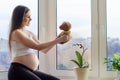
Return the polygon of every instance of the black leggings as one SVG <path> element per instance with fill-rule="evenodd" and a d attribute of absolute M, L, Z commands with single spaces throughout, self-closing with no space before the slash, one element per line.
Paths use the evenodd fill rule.
<path fill-rule="evenodd" d="M 22 64 L 18 63 L 11 63 L 11 65 L 8 72 L 8 80 L 61 80 L 51 75 L 47 74 L 44 73 L 36 70 L 37 71 L 34 71 Z"/>

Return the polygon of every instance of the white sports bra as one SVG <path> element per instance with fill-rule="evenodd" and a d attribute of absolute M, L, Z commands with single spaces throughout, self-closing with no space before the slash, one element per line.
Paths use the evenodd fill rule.
<path fill-rule="evenodd" d="M 24 45 L 16 41 L 11 41 L 11 57 L 14 58 L 14 57 L 23 56 L 29 54 L 35 53 L 35 50 L 31 49 L 32 48 L 27 47 Z"/>
<path fill-rule="evenodd" d="M 11 41 L 11 56 L 12 58 L 22 56 L 29 54 L 35 53 L 35 50 L 28 47 L 19 42 L 15 41 Z M 32 38 L 31 34 L 29 37 Z"/>

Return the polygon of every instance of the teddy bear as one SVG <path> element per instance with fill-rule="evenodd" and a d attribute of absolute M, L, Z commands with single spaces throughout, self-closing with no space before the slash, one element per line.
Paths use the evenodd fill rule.
<path fill-rule="evenodd" d="M 71 32 L 70 29 L 71 29 L 71 23 L 67 21 L 65 21 L 59 26 L 60 30 L 63 30 L 60 35 L 60 33 L 58 37 L 64 36 L 63 35 L 70 35 Z M 60 44 L 64 44 L 65 42 L 62 42 Z M 67 42 L 67 41 L 66 42 Z"/>

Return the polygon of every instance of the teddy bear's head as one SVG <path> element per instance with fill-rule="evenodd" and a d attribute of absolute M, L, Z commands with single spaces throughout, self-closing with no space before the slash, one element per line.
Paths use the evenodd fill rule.
<path fill-rule="evenodd" d="M 71 24 L 68 22 L 66 21 L 62 23 L 59 28 L 62 30 L 67 31 L 69 31 L 71 28 Z"/>

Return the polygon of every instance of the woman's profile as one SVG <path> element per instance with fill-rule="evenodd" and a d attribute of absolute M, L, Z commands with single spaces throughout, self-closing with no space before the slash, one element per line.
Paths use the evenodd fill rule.
<path fill-rule="evenodd" d="M 11 64 L 8 73 L 8 80 L 60 80 L 60 79 L 56 77 L 49 74 L 44 73 L 37 70 L 38 64 L 39 66 L 39 61 L 37 55 L 36 55 L 34 50 L 38 50 L 44 52 L 42 53 L 47 53 L 52 47 L 58 43 L 63 42 L 69 41 L 70 37 L 69 35 L 64 35 L 60 37 L 58 37 L 48 42 L 42 43 L 38 40 L 36 36 L 30 31 L 26 30 L 25 27 L 30 25 L 31 17 L 31 13 L 29 8 L 25 6 L 21 5 L 19 5 L 15 7 L 12 14 L 10 28 L 11 26 L 9 37 L 9 42 L 10 54 L 12 58 Z"/>

